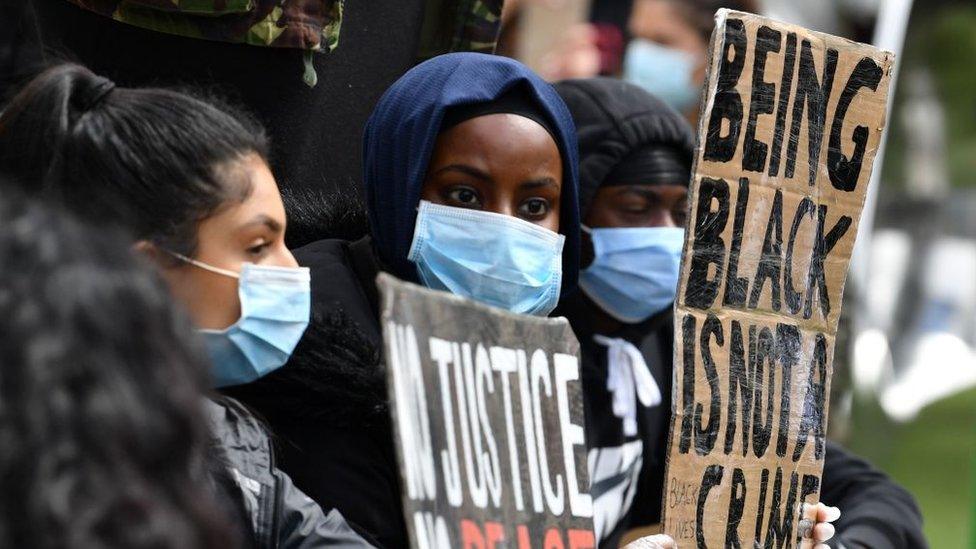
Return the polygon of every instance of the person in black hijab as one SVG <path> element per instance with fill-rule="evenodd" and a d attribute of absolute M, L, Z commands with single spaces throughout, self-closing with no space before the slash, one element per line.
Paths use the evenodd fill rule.
<path fill-rule="evenodd" d="M 694 152 L 692 129 L 679 113 L 635 85 L 609 78 L 564 81 L 556 86 L 575 119 L 580 149 L 580 212 L 585 236 L 581 253 L 580 291 L 564 301 L 557 312 L 567 315 L 580 342 L 595 528 L 602 547 L 616 547 L 626 531 L 660 522 L 671 407 L 674 338 L 673 307 L 686 219 L 686 202 Z M 838 520 L 839 510 L 821 504 L 814 536 L 823 544 L 836 530 L 837 536 L 819 547 L 886 548 L 926 548 L 919 511 L 911 495 L 864 461 L 828 441 L 823 479 L 822 501 L 844 510 Z"/>

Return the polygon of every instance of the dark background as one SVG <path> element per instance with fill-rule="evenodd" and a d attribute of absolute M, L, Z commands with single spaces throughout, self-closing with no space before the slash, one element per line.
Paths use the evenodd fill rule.
<path fill-rule="evenodd" d="M 200 88 L 252 111 L 268 129 L 272 142 L 274 170 L 283 190 L 317 187 L 325 192 L 358 193 L 361 168 L 361 136 L 365 121 L 382 92 L 415 62 L 424 10 L 424 0 L 347 0 L 339 45 L 333 53 L 314 55 L 319 84 L 311 89 L 302 81 L 303 65 L 301 51 L 202 41 L 141 30 L 83 10 L 63 0 L 0 0 L 0 92 L 9 91 L 10 85 L 33 71 L 41 60 L 48 62 L 61 58 L 80 62 L 124 86 L 164 85 Z M 37 45 L 36 36 L 43 37 L 44 52 Z"/>

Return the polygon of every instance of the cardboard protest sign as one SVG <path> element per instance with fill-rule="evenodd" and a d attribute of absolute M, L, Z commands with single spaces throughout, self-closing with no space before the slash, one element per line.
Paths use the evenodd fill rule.
<path fill-rule="evenodd" d="M 586 460 L 583 409 L 578 357 L 579 345 L 566 320 L 514 315 L 442 292 L 435 292 L 382 274 L 376 279 L 382 295 L 382 314 L 391 409 L 401 473 L 405 516 L 413 548 L 456 547 L 487 549 L 494 547 L 583 549 L 595 547 Z"/>
<path fill-rule="evenodd" d="M 719 10 L 712 40 L 689 203 L 690 215 L 676 303 L 675 394 L 664 507 L 664 530 L 682 547 L 792 547 L 810 543 L 800 539 L 810 523 L 804 519 L 802 503 L 817 503 L 825 448 L 825 429 L 834 345 L 846 273 L 874 157 L 884 128 L 892 55 L 875 48 L 749 14 Z"/>

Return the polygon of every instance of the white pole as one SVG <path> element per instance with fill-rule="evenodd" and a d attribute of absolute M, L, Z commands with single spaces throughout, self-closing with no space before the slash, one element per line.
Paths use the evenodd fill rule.
<path fill-rule="evenodd" d="M 881 176 L 888 134 L 892 125 L 891 112 L 896 90 L 897 79 L 913 0 L 881 0 L 879 7 L 879 13 L 873 40 L 874 45 L 895 53 L 896 59 L 893 67 L 887 109 L 887 122 L 888 130 L 884 132 L 876 155 L 871 179 L 866 193 L 866 197 L 850 265 L 850 276 L 858 296 L 857 302 L 862 302 L 861 298 L 866 288 L 870 266 L 868 262 L 879 189 L 882 182 Z M 859 324 L 855 318 L 855 327 Z M 858 332 L 863 328 L 856 328 Z"/>

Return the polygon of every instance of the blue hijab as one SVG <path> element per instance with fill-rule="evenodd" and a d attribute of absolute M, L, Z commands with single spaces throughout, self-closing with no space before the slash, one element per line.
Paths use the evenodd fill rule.
<path fill-rule="evenodd" d="M 548 118 L 562 158 L 564 179 L 562 183 L 560 210 L 560 231 L 566 238 L 563 254 L 563 278 L 561 295 L 566 296 L 576 287 L 579 256 L 578 159 L 576 132 L 568 109 L 553 87 L 519 62 L 504 57 L 474 53 L 454 53 L 435 57 L 411 69 L 386 91 L 367 122 L 364 139 L 364 180 L 373 240 L 382 261 L 399 278 L 416 282 L 418 278 L 414 264 L 407 259 L 413 237 L 417 211 L 430 157 L 446 111 L 451 107 L 493 101 L 515 86 L 521 86 L 528 92 Z"/>

